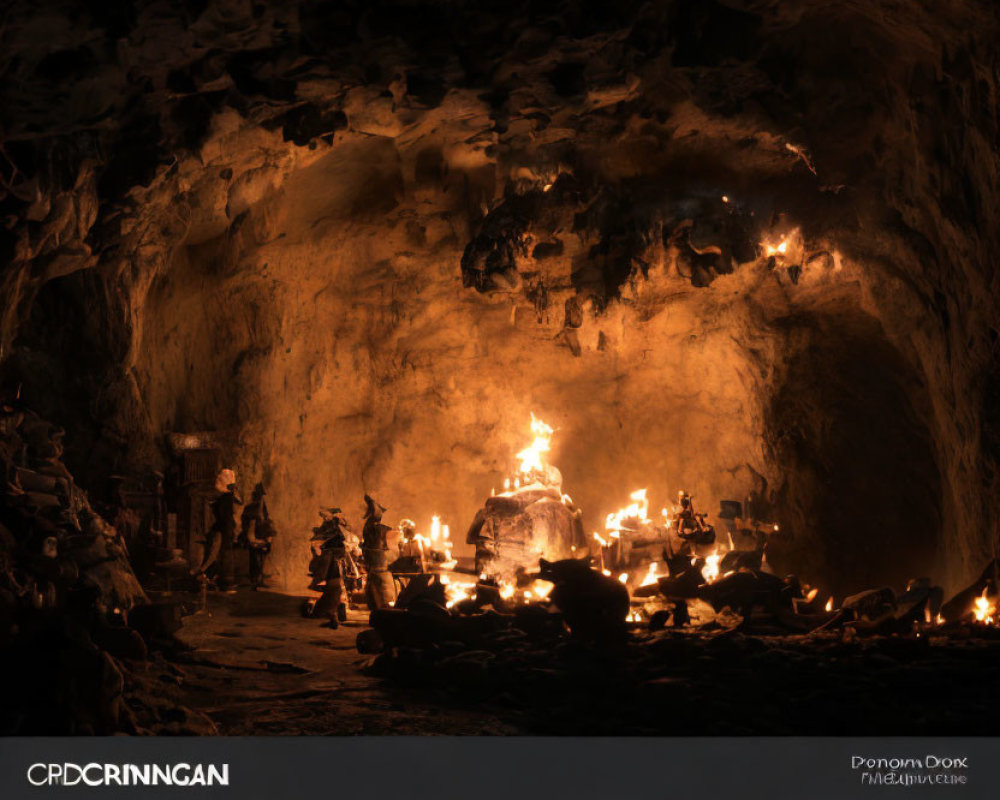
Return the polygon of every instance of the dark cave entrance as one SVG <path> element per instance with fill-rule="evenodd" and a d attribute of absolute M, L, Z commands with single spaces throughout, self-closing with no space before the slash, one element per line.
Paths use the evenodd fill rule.
<path fill-rule="evenodd" d="M 934 561 L 942 531 L 942 487 L 932 437 L 924 419 L 924 383 L 886 338 L 877 320 L 855 312 L 791 318 L 784 322 L 791 347 L 767 414 L 767 444 L 784 480 L 776 495 L 780 518 L 787 521 L 791 536 L 780 551 L 788 557 L 788 564 L 840 596 L 882 584 L 901 588 L 910 577 L 939 573 Z"/>

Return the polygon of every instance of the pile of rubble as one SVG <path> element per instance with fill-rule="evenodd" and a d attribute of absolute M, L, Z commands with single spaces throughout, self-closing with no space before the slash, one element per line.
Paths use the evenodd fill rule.
<path fill-rule="evenodd" d="M 62 461 L 64 431 L 25 408 L 18 398 L 7 398 L 0 403 L 0 660 L 8 666 L 5 691 L 0 702 L 0 733 L 5 735 L 142 733 L 176 729 L 180 732 L 212 732 L 211 722 L 185 710 L 159 708 L 141 679 L 151 647 L 170 640 L 179 623 L 179 607 L 150 604 L 131 567 L 123 538 L 95 510 Z M 178 710 L 187 725 L 178 727 Z"/>
<path fill-rule="evenodd" d="M 709 584 L 701 579 L 700 564 L 641 588 L 645 597 L 629 597 L 622 583 L 586 566 L 585 562 L 544 562 L 537 577 L 555 585 L 545 599 L 502 597 L 495 587 L 481 581 L 474 596 L 448 607 L 447 584 L 432 575 L 407 588 L 393 608 L 374 611 L 356 646 L 369 657 L 364 669 L 388 680 L 503 708 L 530 731 L 553 734 L 788 733 L 974 733 L 988 723 L 977 719 L 975 694 L 995 691 L 1000 685 L 1000 630 L 976 614 L 976 599 L 995 591 L 992 563 L 972 585 L 944 604 L 941 590 L 926 579 L 912 580 L 904 593 L 886 587 L 858 593 L 831 609 L 793 578 L 781 578 L 745 565 Z M 879 720 L 859 721 L 855 713 L 867 699 L 893 711 Z M 639 624 L 635 609 L 660 606 Z"/>

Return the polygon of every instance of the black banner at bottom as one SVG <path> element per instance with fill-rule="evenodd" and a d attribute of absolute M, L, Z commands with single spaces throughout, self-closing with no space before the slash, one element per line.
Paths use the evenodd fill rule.
<path fill-rule="evenodd" d="M 1000 781 L 1000 739 L 984 738 L 554 738 L 263 737 L 257 738 L 0 738 L 0 798 L 98 797 L 257 798 L 432 798 L 436 800 L 615 800 L 629 796 L 641 800 L 703 800 L 727 797 L 808 798 L 815 800 L 880 797 L 996 798 Z"/>

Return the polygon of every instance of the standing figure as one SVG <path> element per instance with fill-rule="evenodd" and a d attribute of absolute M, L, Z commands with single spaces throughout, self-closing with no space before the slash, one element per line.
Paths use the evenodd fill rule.
<path fill-rule="evenodd" d="M 313 557 L 310 566 L 312 581 L 310 588 L 324 593 L 312 608 L 312 616 L 328 618 L 323 627 L 338 628 L 340 623 L 347 620 L 348 582 L 352 580 L 357 572 L 348 550 L 348 540 L 350 527 L 339 508 L 327 508 L 319 510 L 324 522 L 313 530 L 312 545 Z"/>
<path fill-rule="evenodd" d="M 202 563 L 194 570 L 194 574 L 204 578 L 211 567 L 215 566 L 218 588 L 227 593 L 235 593 L 234 578 L 233 549 L 236 526 L 235 514 L 237 505 L 241 505 L 242 501 L 236 491 L 236 479 L 234 471 L 230 469 L 223 469 L 218 475 L 215 488 L 220 493 L 212 502 L 213 523 L 206 536 L 204 556 Z"/>
<path fill-rule="evenodd" d="M 388 568 L 388 549 L 387 532 L 392 529 L 381 521 L 385 509 L 369 496 L 365 495 L 366 510 L 365 515 L 365 522 L 362 534 L 362 551 L 367 573 L 365 595 L 370 611 L 390 606 L 396 598 L 394 579 Z"/>
<path fill-rule="evenodd" d="M 695 512 L 691 495 L 681 490 L 678 496 L 678 503 L 673 522 L 673 529 L 679 540 L 679 552 L 688 555 L 698 555 L 698 546 L 712 545 L 715 541 L 715 532 L 714 527 L 705 523 L 703 515 Z"/>
<path fill-rule="evenodd" d="M 264 499 L 266 492 L 263 484 L 259 482 L 255 487 L 250 501 L 243 510 L 241 517 L 241 531 L 239 537 L 240 544 L 249 550 L 249 567 L 251 590 L 266 587 L 264 569 L 267 556 L 271 552 L 273 539 L 276 532 Z"/>

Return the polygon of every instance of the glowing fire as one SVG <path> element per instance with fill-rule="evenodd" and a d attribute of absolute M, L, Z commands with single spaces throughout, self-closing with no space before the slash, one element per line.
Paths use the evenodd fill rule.
<path fill-rule="evenodd" d="M 973 609 L 973 613 L 976 621 L 988 624 L 993 624 L 996 611 L 996 605 L 987 598 L 988 587 L 983 590 L 982 595 L 975 599 Z"/>
<path fill-rule="evenodd" d="M 516 457 L 520 461 L 519 470 L 522 474 L 528 475 L 534 472 L 544 472 L 543 455 L 550 451 L 551 439 L 554 429 L 531 413 L 531 431 L 534 437 L 531 445 L 518 453 Z"/>
<path fill-rule="evenodd" d="M 639 586 L 648 586 L 657 583 L 659 577 L 658 570 L 658 562 L 650 562 L 647 572 Z"/>
<path fill-rule="evenodd" d="M 633 502 L 624 508 L 607 515 L 605 523 L 606 530 L 620 533 L 624 528 L 623 523 L 627 521 L 636 521 L 640 523 L 649 523 L 647 489 L 640 489 L 631 493 L 630 498 Z"/>
<path fill-rule="evenodd" d="M 831 612 L 833 609 L 833 597 L 831 596 L 828 600 L 824 608 L 826 612 Z"/>
<path fill-rule="evenodd" d="M 622 572 L 624 573 L 619 574 L 618 579 L 622 584 L 626 584 L 628 580 L 629 576 L 627 572 Z"/>
<path fill-rule="evenodd" d="M 791 256 L 796 251 L 801 243 L 799 229 L 796 228 L 785 234 L 767 236 L 761 242 L 761 247 L 765 258 Z"/>
<path fill-rule="evenodd" d="M 705 561 L 705 565 L 702 570 L 703 577 L 707 583 L 711 583 L 718 579 L 720 572 L 720 562 L 723 556 L 716 551 L 712 554 L 706 557 Z"/>
<path fill-rule="evenodd" d="M 444 569 L 453 569 L 457 564 L 457 560 L 452 557 L 453 544 L 450 539 L 450 525 L 442 524 L 440 516 L 434 515 L 431 522 L 428 535 L 416 534 L 414 538 L 421 550 L 427 552 L 436 551 L 443 554 L 445 560 L 439 565 Z"/>
<path fill-rule="evenodd" d="M 776 244 L 765 242 L 764 246 L 765 255 L 769 257 L 780 254 L 782 255 L 787 251 L 788 243 L 787 238 L 783 237 Z"/>
<path fill-rule="evenodd" d="M 439 578 L 441 584 L 445 587 L 446 601 L 447 608 L 451 608 L 456 604 L 464 600 L 472 598 L 475 594 L 476 584 L 475 582 L 463 580 L 457 580 L 451 576 L 442 574 Z"/>

